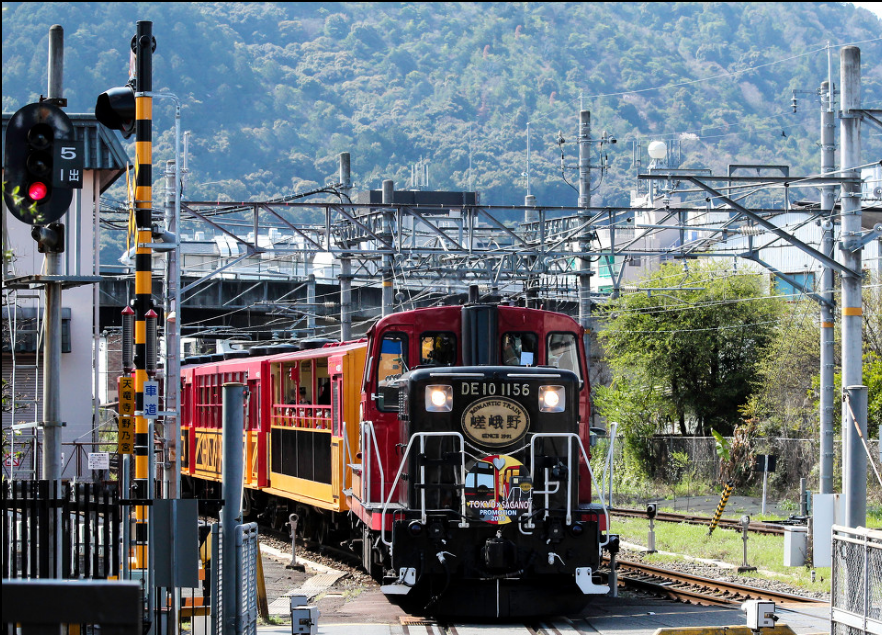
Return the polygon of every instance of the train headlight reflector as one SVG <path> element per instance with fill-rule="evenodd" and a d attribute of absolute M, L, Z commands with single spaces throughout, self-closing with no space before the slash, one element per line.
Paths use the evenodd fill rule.
<path fill-rule="evenodd" d="M 446 385 L 430 385 L 426 386 L 425 401 L 425 407 L 428 412 L 448 412 L 452 411 L 453 391 L 452 386 Z"/>
<path fill-rule="evenodd" d="M 539 403 L 541 412 L 563 412 L 565 408 L 565 388 L 562 386 L 540 386 L 539 393 Z"/>

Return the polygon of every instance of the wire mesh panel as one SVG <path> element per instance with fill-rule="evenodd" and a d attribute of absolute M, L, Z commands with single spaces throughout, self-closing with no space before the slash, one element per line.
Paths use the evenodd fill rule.
<path fill-rule="evenodd" d="M 882 635 L 882 531 L 859 528 L 855 529 L 833 526 L 832 590 L 831 599 L 831 635 L 860 635 L 867 634 Z"/>
<path fill-rule="evenodd" d="M 258 532 L 257 523 L 249 523 L 236 527 L 236 542 L 240 575 L 237 579 L 238 612 L 237 621 L 237 633 L 244 635 L 256 635 L 258 618 L 257 601 Z"/>
<path fill-rule="evenodd" d="M 222 604 L 223 592 L 223 552 L 222 545 L 223 537 L 220 523 L 215 523 L 211 528 L 212 545 L 211 596 L 211 612 L 212 622 L 210 631 L 212 635 L 224 635 L 224 608 Z"/>

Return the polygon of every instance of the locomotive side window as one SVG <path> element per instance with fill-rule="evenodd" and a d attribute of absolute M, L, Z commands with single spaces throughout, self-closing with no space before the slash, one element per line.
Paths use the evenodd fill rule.
<path fill-rule="evenodd" d="M 457 355 L 456 338 L 454 334 L 449 332 L 438 332 L 436 333 L 422 333 L 420 340 L 420 365 L 447 366 L 451 366 L 455 364 Z"/>
<path fill-rule="evenodd" d="M 553 333 L 548 336 L 547 348 L 546 353 L 547 365 L 559 368 L 574 371 L 581 379 L 581 374 L 578 359 L 578 349 L 576 335 L 572 333 Z"/>
<path fill-rule="evenodd" d="M 381 342 L 380 353 L 377 368 L 377 385 L 378 391 L 384 398 L 377 403 L 381 411 L 397 411 L 397 398 L 392 399 L 392 394 L 389 389 L 391 383 L 395 381 L 402 374 L 408 370 L 406 361 L 407 357 L 407 336 L 402 333 L 385 333 Z"/>
<path fill-rule="evenodd" d="M 502 339 L 501 356 L 501 363 L 505 365 L 516 366 L 535 366 L 538 361 L 538 338 L 536 334 L 527 332 L 510 332 L 504 334 Z"/>

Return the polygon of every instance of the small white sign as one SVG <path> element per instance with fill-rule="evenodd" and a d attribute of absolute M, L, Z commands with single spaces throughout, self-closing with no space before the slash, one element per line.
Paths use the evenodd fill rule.
<path fill-rule="evenodd" d="M 88 470 L 106 470 L 110 469 L 110 454 L 106 452 L 96 452 L 88 454 Z"/>
<path fill-rule="evenodd" d="M 147 419 L 157 419 L 159 410 L 159 382 L 154 380 L 144 381 L 143 388 L 143 417 Z"/>

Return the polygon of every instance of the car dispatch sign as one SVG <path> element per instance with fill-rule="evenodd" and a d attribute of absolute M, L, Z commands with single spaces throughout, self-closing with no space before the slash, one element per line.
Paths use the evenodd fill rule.
<path fill-rule="evenodd" d="M 504 397 L 490 397 L 478 400 L 467 408 L 463 413 L 462 426 L 467 437 L 474 442 L 487 446 L 496 447 L 507 446 L 520 440 L 525 436 L 529 428 L 530 422 L 529 415 L 524 407 L 515 401 Z"/>

